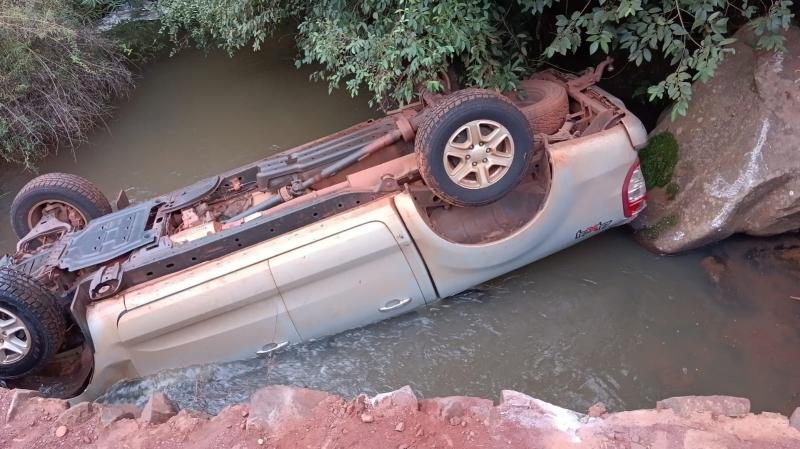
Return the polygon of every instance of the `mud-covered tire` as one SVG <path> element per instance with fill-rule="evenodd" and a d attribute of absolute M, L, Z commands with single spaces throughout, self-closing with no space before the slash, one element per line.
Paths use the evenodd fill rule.
<path fill-rule="evenodd" d="M 554 134 L 562 127 L 569 112 L 569 99 L 566 89 L 561 85 L 555 82 L 544 80 L 533 79 L 521 81 L 520 89 L 526 97 L 517 104 L 537 134 Z"/>
<path fill-rule="evenodd" d="M 110 213 L 112 209 L 107 199 L 95 184 L 79 176 L 61 173 L 49 173 L 35 178 L 26 184 L 17 195 L 11 205 L 11 217 L 12 227 L 19 239 L 28 234 L 31 228 L 29 217 L 33 209 L 45 202 L 57 202 L 64 203 L 74 208 L 81 213 L 87 222 L 91 220 Z"/>
<path fill-rule="evenodd" d="M 426 113 L 426 117 L 419 127 L 415 140 L 415 149 L 417 164 L 421 175 L 426 184 L 440 197 L 448 203 L 458 206 L 481 206 L 498 200 L 515 188 L 529 172 L 534 150 L 533 138 L 534 132 L 522 112 L 506 97 L 489 90 L 475 89 L 465 89 L 449 95 L 437 103 Z M 491 121 L 501 125 L 508 131 L 514 148 L 513 155 L 506 171 L 497 181 L 484 187 L 467 188 L 455 182 L 447 172 L 444 160 L 445 148 L 455 132 L 468 123 L 482 120 Z"/>
<path fill-rule="evenodd" d="M 12 269 L 3 267 L 0 271 L 0 323 L 8 323 L 11 316 L 24 325 L 24 330 L 3 334 L 4 330 L 14 330 L 11 324 L 0 330 L 0 340 L 9 341 L 12 336 L 19 341 L 28 341 L 27 353 L 17 360 L 10 360 L 6 355 L 17 353 L 7 349 L 0 349 L 0 378 L 17 378 L 34 372 L 43 367 L 57 352 L 64 342 L 65 328 L 64 318 L 58 306 L 56 298 L 33 279 Z"/>

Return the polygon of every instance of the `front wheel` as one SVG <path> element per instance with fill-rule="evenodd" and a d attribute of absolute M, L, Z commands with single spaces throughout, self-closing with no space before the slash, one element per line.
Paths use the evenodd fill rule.
<path fill-rule="evenodd" d="M 17 195 L 11 205 L 11 215 L 12 227 L 19 238 L 24 237 L 46 214 L 51 214 L 63 222 L 71 224 L 74 229 L 82 229 L 91 220 L 110 213 L 112 209 L 108 201 L 96 185 L 89 181 L 76 175 L 60 173 L 49 173 L 35 178 L 26 184 Z"/>
<path fill-rule="evenodd" d="M 481 206 L 498 200 L 515 188 L 528 172 L 534 151 L 533 132 L 524 114 L 506 98 L 491 91 L 476 89 L 466 89 L 453 94 L 434 105 L 428 118 L 419 128 L 415 142 L 415 150 L 420 174 L 428 186 L 446 202 L 459 206 Z"/>
<path fill-rule="evenodd" d="M 56 298 L 33 279 L 12 269 L 0 267 L 0 378 L 17 378 L 33 372 L 44 366 L 62 345 L 65 333 L 64 317 L 58 307 Z"/>

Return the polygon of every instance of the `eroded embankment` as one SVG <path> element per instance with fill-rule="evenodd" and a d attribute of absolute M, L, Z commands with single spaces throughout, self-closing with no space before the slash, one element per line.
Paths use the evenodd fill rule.
<path fill-rule="evenodd" d="M 81 403 L 71 407 L 63 400 L 42 398 L 30 391 L 0 389 L 0 448 L 66 448 L 71 447 L 130 448 L 260 448 L 465 448 L 618 448 L 635 449 L 722 448 L 800 448 L 800 408 L 791 419 L 776 413 L 751 414 L 747 399 L 718 396 L 672 398 L 659 402 L 656 409 L 609 413 L 600 405 L 593 406 L 587 415 L 567 410 L 514 391 L 503 391 L 500 403 L 496 406 L 490 400 L 468 397 L 453 397 L 418 400 L 409 387 L 370 398 L 363 395 L 349 401 L 321 391 L 273 385 L 256 392 L 247 403 L 229 407 L 214 416 L 188 410 L 180 410 L 163 394 L 155 393 L 142 410 L 134 406 Z"/>

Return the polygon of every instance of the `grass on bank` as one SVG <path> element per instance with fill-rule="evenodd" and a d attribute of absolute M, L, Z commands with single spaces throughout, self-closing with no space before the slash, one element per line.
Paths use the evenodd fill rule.
<path fill-rule="evenodd" d="M 86 132 L 108 114 L 110 101 L 115 97 L 125 95 L 132 86 L 132 76 L 113 43 L 94 32 L 77 11 L 70 0 L 0 0 L 0 159 L 30 168 L 52 148 L 73 148 L 86 137 Z"/>

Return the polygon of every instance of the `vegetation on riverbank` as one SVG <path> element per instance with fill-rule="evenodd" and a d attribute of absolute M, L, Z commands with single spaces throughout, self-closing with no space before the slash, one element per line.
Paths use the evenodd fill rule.
<path fill-rule="evenodd" d="M 647 240 L 654 240 L 660 236 L 664 231 L 674 227 L 678 221 L 678 215 L 672 214 L 661 218 L 659 221 L 652 225 L 641 229 L 637 233 Z"/>
<path fill-rule="evenodd" d="M 635 66 L 648 66 L 648 70 L 630 70 L 625 78 L 641 84 L 633 89 L 638 96 L 674 101 L 673 114 L 685 114 L 691 94 L 691 81 L 709 79 L 734 41 L 731 32 L 747 23 L 757 32 L 759 48 L 778 49 L 783 43 L 780 33 L 790 22 L 792 0 L 773 0 L 757 4 L 724 0 L 682 0 L 673 3 L 656 0 L 600 0 L 575 5 L 557 0 L 369 0 L 357 2 L 338 0 L 158 0 L 154 3 L 162 22 L 137 22 L 125 24 L 103 37 L 91 25 L 126 0 L 0 0 L 0 159 L 31 167 L 49 148 L 71 148 L 84 137 L 87 130 L 106 115 L 111 98 L 128 92 L 132 77 L 122 57 L 146 61 L 166 46 L 155 32 L 158 27 L 177 49 L 192 43 L 204 48 L 219 47 L 232 52 L 248 47 L 259 49 L 278 26 L 296 30 L 297 64 L 318 67 L 315 77 L 352 93 L 371 91 L 373 102 L 387 109 L 413 101 L 421 86 L 435 91 L 443 89 L 445 74 L 456 75 L 460 84 L 506 90 L 514 89 L 522 76 L 552 61 L 575 69 L 600 60 L 592 55 L 606 53 Z M 579 55 L 570 61 L 558 55 Z"/>
<path fill-rule="evenodd" d="M 646 147 L 639 152 L 640 165 L 648 188 L 667 187 L 671 181 L 675 166 L 678 160 L 678 144 L 674 136 L 668 132 L 664 132 L 651 137 Z"/>
<path fill-rule="evenodd" d="M 417 86 L 440 89 L 442 74 L 456 67 L 464 84 L 505 89 L 514 88 L 519 77 L 555 55 L 609 53 L 636 66 L 647 65 L 658 69 L 658 76 L 645 89 L 651 100 L 666 98 L 674 102 L 673 114 L 685 114 L 691 94 L 691 81 L 709 79 L 734 41 L 732 31 L 748 22 L 759 37 L 757 46 L 768 49 L 781 48 L 783 40 L 779 33 L 790 25 L 792 0 L 773 0 L 761 3 L 721 0 L 602 0 L 573 4 L 556 0 L 369 0 L 357 2 L 338 0 L 159 0 L 158 6 L 165 28 L 179 45 L 192 40 L 202 47 L 216 45 L 231 51 L 250 45 L 257 50 L 278 24 L 288 21 L 297 22 L 298 64 L 321 64 L 316 76 L 329 82 L 332 87 L 343 84 L 353 94 L 366 87 L 373 95 L 373 101 L 384 104 L 413 102 Z"/>
<path fill-rule="evenodd" d="M 30 167 L 51 148 L 60 147 L 70 149 L 83 139 L 88 129 L 107 115 L 109 103 L 113 97 L 126 94 L 132 84 L 131 74 L 112 43 L 91 30 L 85 21 L 90 17 L 88 10 L 68 1 L 58 0 L 0 0 L 0 158 L 7 162 L 17 163 Z"/>

